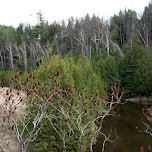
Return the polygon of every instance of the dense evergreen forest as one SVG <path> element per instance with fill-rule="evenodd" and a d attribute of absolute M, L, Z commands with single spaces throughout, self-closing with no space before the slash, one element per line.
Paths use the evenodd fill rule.
<path fill-rule="evenodd" d="M 55 75 L 57 70 L 60 70 L 61 75 L 60 80 L 62 88 L 66 82 L 73 86 L 76 84 L 78 88 L 82 88 L 87 90 L 96 92 L 97 94 L 101 93 L 105 98 L 106 96 L 104 89 L 105 84 L 110 89 L 110 81 L 115 78 L 120 80 L 121 84 L 125 89 L 125 98 L 139 96 L 151 96 L 152 84 L 152 7 L 152 3 L 145 7 L 142 17 L 138 18 L 138 14 L 132 10 L 126 10 L 120 11 L 118 15 L 114 15 L 107 21 L 94 15 L 91 17 L 87 14 L 86 16 L 79 19 L 70 18 L 67 22 L 63 20 L 61 24 L 55 22 L 50 24 L 43 18 L 43 14 L 39 11 L 37 14 L 38 21 L 37 25 L 33 26 L 22 24 L 15 28 L 11 26 L 0 25 L 0 79 L 6 78 L 3 82 L 5 86 L 9 86 L 9 78 L 14 74 L 21 70 L 24 71 L 21 79 L 25 80 L 31 71 L 35 76 L 37 81 L 44 80 L 51 72 L 51 75 Z M 47 127 L 49 122 L 45 120 L 41 127 L 42 129 L 37 139 L 33 143 L 29 145 L 29 151 L 34 151 L 38 152 L 47 151 L 60 151 L 60 144 L 61 139 L 54 132 L 52 127 Z M 74 137 L 68 148 L 69 151 L 77 151 L 78 140 Z M 86 139 L 84 143 L 88 143 Z"/>
<path fill-rule="evenodd" d="M 77 62 L 81 58 L 83 58 L 89 62 L 95 73 L 99 76 L 101 80 L 107 83 L 115 77 L 120 79 L 125 89 L 127 95 L 135 96 L 136 95 L 151 95 L 151 83 L 152 71 L 151 67 L 152 63 L 151 43 L 152 39 L 152 21 L 151 17 L 152 3 L 149 3 L 149 6 L 145 7 L 143 14 L 140 19 L 137 17 L 137 13 L 132 10 L 119 11 L 119 15 L 115 15 L 110 18 L 109 22 L 105 21 L 94 15 L 91 18 L 88 14 L 84 17 L 80 19 L 75 19 L 71 17 L 68 22 L 62 21 L 62 24 L 54 23 L 49 24 L 45 21 L 41 12 L 37 12 L 38 22 L 36 26 L 25 25 L 21 24 L 16 28 L 9 26 L 0 25 L 0 71 L 10 71 L 14 72 L 21 69 L 29 72 L 38 68 L 44 62 L 44 58 L 51 59 L 52 55 L 57 55 L 62 59 L 68 56 L 70 61 L 71 57 Z"/>

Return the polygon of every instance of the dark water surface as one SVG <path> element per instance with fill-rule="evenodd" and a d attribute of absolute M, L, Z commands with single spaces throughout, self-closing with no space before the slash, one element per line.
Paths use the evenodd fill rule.
<path fill-rule="evenodd" d="M 141 147 L 143 146 L 145 151 L 146 151 L 148 146 L 150 145 L 152 148 L 152 136 L 151 136 L 148 134 L 139 132 L 136 128 L 137 127 L 142 130 L 145 129 L 142 123 L 141 122 L 141 117 L 146 121 L 142 113 L 142 109 L 143 105 L 139 105 L 132 103 L 127 103 L 119 106 L 120 111 L 119 112 L 120 116 L 118 117 L 107 117 L 104 122 L 102 131 L 103 131 L 107 136 L 111 128 L 113 128 L 113 131 L 111 139 L 115 139 L 115 128 L 117 133 L 118 139 L 114 143 L 106 142 L 105 151 L 106 152 L 139 152 Z M 101 152 L 102 148 L 103 138 L 103 136 L 99 136 L 97 139 L 97 142 L 95 146 L 94 147 L 94 151 L 97 152 Z"/>

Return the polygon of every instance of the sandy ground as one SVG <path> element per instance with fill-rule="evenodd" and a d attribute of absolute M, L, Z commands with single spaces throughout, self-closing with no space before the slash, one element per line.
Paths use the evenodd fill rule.
<path fill-rule="evenodd" d="M 11 96 L 11 100 L 8 100 L 7 103 L 9 103 L 8 106 L 11 104 L 12 107 L 16 107 L 17 109 L 16 111 L 20 110 L 20 107 L 21 109 L 26 107 L 26 105 L 25 105 L 23 101 L 26 100 L 25 99 L 25 94 L 23 92 L 19 91 L 17 92 L 16 90 L 12 90 Z M 10 91 L 8 87 L 3 87 L 5 88 L 0 88 L 0 105 L 4 105 L 5 102 L 6 104 L 6 99 L 8 99 L 10 95 L 10 92 L 9 95 L 6 95 L 8 89 L 8 93 Z M 20 102 L 22 97 L 23 100 L 22 102 Z M 16 94 L 19 93 L 19 95 Z"/>
<path fill-rule="evenodd" d="M 21 101 L 21 98 L 25 98 L 25 94 L 24 93 L 20 91 L 19 94 L 20 95 L 17 95 L 17 91 L 13 90 L 12 93 L 11 100 L 6 101 L 6 99 L 10 96 L 6 95 L 7 89 L 9 93 L 9 88 L 5 87 L 4 88 L 0 88 L 0 107 L 5 106 L 5 109 L 9 109 L 9 105 L 11 104 L 11 105 L 14 109 L 14 107 L 18 108 L 16 109 L 16 113 L 21 112 L 19 111 L 24 111 L 24 110 L 26 106 L 23 102 L 19 102 Z M 3 120 L 2 111 L 2 109 L 0 109 L 0 119 L 1 117 L 0 123 L 0 146 L 3 147 L 4 152 L 17 152 L 19 151 L 15 137 L 15 136 L 16 135 L 12 134 L 12 130 L 5 130 L 5 127 L 2 132 L 2 122 L 1 120 Z M 7 105 L 3 103 L 7 103 L 6 102 L 8 103 L 9 102 L 10 104 Z M 7 126 L 6 127 L 7 129 Z"/>
<path fill-rule="evenodd" d="M 0 104 L 4 102 L 7 96 L 6 93 L 8 89 L 8 93 L 9 92 L 9 88 L 7 87 L 1 88 L 0 86 Z M 19 95 L 17 95 L 17 91 L 13 89 L 12 91 L 12 95 L 13 95 L 12 99 L 15 99 L 19 97 L 25 97 L 25 94 L 23 92 L 19 91 Z"/>

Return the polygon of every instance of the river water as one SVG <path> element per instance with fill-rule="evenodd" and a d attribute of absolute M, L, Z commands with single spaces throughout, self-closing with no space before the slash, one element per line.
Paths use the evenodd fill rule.
<path fill-rule="evenodd" d="M 113 141 L 116 137 L 115 132 L 117 133 L 117 139 L 116 141 L 112 143 L 110 142 L 106 142 L 105 147 L 105 151 L 103 152 L 139 152 L 141 147 L 143 146 L 145 151 L 146 151 L 148 146 L 150 145 L 152 148 L 152 136 L 151 136 L 148 134 L 139 132 L 136 128 L 137 127 L 141 130 L 145 129 L 142 123 L 141 124 L 141 119 L 142 117 L 145 122 L 146 120 L 142 113 L 142 109 L 143 105 L 139 105 L 134 103 L 127 103 L 119 106 L 120 111 L 119 112 L 120 116 L 118 117 L 107 117 L 104 121 L 102 130 L 107 136 L 110 131 L 111 127 L 113 131 L 112 132 L 111 138 Z M 94 147 L 94 152 L 101 152 L 102 149 L 103 137 L 104 136 L 100 136 L 97 138 L 97 142 Z"/>

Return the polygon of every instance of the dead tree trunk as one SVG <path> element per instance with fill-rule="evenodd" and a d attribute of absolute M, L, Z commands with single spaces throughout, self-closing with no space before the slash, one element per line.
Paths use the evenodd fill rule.
<path fill-rule="evenodd" d="M 23 55 L 24 63 L 25 70 L 27 70 L 27 55 L 26 44 L 24 42 L 23 47 L 18 48 L 21 50 L 21 51 Z"/>
<path fill-rule="evenodd" d="M 11 44 L 9 44 L 8 47 L 5 48 L 8 50 L 10 63 L 11 69 L 14 69 L 13 54 L 13 52 Z"/>
<path fill-rule="evenodd" d="M 1 51 L 0 52 L 0 56 L 2 67 L 3 72 L 4 70 L 4 66 L 3 57 Z"/>

